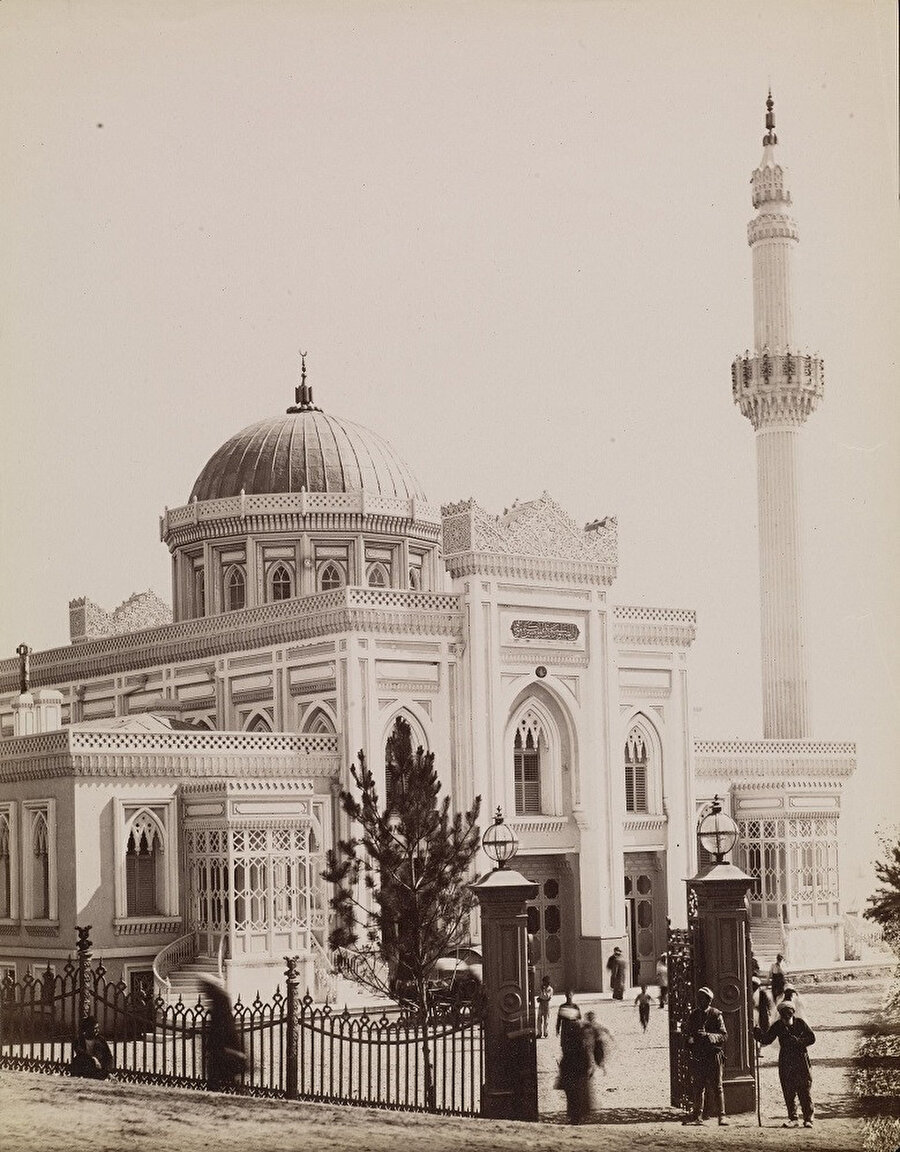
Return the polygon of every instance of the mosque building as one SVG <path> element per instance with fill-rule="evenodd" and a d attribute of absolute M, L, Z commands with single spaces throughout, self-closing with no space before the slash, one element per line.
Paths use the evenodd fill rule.
<path fill-rule="evenodd" d="M 159 532 L 172 557 L 172 610 L 151 593 L 133 597 L 110 614 L 84 598 L 70 603 L 70 645 L 0 661 L 0 967 L 21 977 L 61 966 L 75 948 L 75 925 L 90 925 L 96 955 L 128 985 L 189 989 L 197 971 L 222 970 L 232 991 L 272 993 L 288 953 L 301 956 L 308 987 L 321 996 L 333 980 L 324 853 L 347 829 L 336 797 L 360 748 L 378 771 L 394 720 L 402 715 L 428 751 L 457 809 L 482 799 L 482 824 L 499 805 L 521 843 L 516 867 L 540 886 L 529 912 L 537 968 L 558 988 L 599 989 L 612 948 L 624 949 L 633 981 L 652 981 L 656 958 L 665 950 L 666 920 L 686 921 L 684 880 L 695 872 L 697 804 L 719 791 L 738 820 L 762 945 L 791 937 L 797 950 L 839 945 L 836 841 L 840 783 L 852 771 L 853 745 L 812 744 L 807 738 L 799 599 L 795 442 L 799 427 L 821 393 L 821 362 L 794 350 L 788 302 L 790 245 L 797 240 L 772 135 L 754 179 L 755 352 L 734 363 L 735 397 L 758 431 L 763 550 L 765 740 L 738 743 L 692 742 L 687 658 L 697 628 L 693 610 L 635 606 L 611 597 L 617 569 L 617 521 L 609 515 L 580 528 L 548 493 L 497 515 L 468 500 L 435 508 L 399 454 L 379 435 L 317 407 L 303 367 L 294 405 L 235 434 L 203 466 L 185 505 L 164 510 Z"/>

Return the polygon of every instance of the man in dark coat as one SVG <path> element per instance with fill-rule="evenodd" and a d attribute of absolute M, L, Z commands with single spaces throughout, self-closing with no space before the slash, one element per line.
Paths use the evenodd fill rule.
<path fill-rule="evenodd" d="M 206 1024 L 204 1050 L 208 1088 L 212 1091 L 223 1091 L 235 1088 L 248 1063 L 234 1018 L 231 1002 L 226 990 L 218 979 L 205 978 L 203 984 L 210 1001 L 209 1017 Z"/>
<path fill-rule="evenodd" d="M 610 982 L 614 999 L 622 1000 L 624 996 L 627 966 L 621 948 L 615 947 L 607 962 L 606 967 L 610 974 Z"/>
<path fill-rule="evenodd" d="M 112 1052 L 106 1041 L 100 1034 L 100 1028 L 95 1016 L 89 1016 L 82 1019 L 73 1048 L 73 1055 L 70 1066 L 71 1075 L 104 1080 L 108 1078 L 114 1067 L 114 1060 Z"/>
<path fill-rule="evenodd" d="M 773 1006 L 771 998 L 766 990 L 762 985 L 759 977 L 754 975 L 751 979 L 752 989 L 752 999 L 755 1022 L 755 1026 L 764 1032 L 768 1030 L 772 1014 Z"/>
<path fill-rule="evenodd" d="M 713 993 L 708 987 L 701 987 L 696 994 L 696 1006 L 690 1014 L 687 1030 L 687 1044 L 691 1059 L 693 1078 L 693 1112 L 682 1123 L 698 1125 L 703 1123 L 704 1106 L 711 1110 L 714 1104 L 717 1108 L 719 1124 L 726 1125 L 723 1078 L 724 1062 L 724 1045 L 727 1038 L 727 1033 L 722 1013 L 712 1007 Z"/>
<path fill-rule="evenodd" d="M 593 1031 L 584 1025 L 576 1007 L 563 1005 L 560 1009 L 558 1023 L 561 1045 L 561 1054 L 557 1085 L 565 1092 L 567 1104 L 567 1116 L 570 1124 L 580 1124 L 586 1119 L 590 1111 L 590 1078 L 593 1062 Z"/>
<path fill-rule="evenodd" d="M 793 1005 L 785 1000 L 778 1007 L 778 1018 L 766 1031 L 756 1028 L 753 1035 L 762 1046 L 779 1039 L 778 1067 L 780 1080 L 789 1118 L 782 1127 L 799 1127 L 796 1108 L 798 1097 L 803 1117 L 803 1127 L 812 1128 L 813 1108 L 811 1097 L 812 1078 L 808 1047 L 815 1042 L 815 1035 L 805 1021 L 796 1017 Z"/>

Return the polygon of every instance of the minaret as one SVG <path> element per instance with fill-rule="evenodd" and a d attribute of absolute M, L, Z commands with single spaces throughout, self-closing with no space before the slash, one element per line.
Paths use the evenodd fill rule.
<path fill-rule="evenodd" d="M 764 738 L 805 738 L 808 734 L 808 696 L 804 641 L 798 462 L 798 432 L 822 395 L 824 379 L 821 359 L 797 351 L 794 345 L 791 263 L 799 232 L 789 213 L 791 198 L 785 187 L 783 169 L 777 162 L 772 92 L 768 96 L 762 160 L 752 176 L 752 201 L 756 214 L 747 227 L 753 262 L 754 351 L 736 359 L 732 366 L 732 394 L 743 415 L 750 419 L 756 432 L 761 601 Z"/>

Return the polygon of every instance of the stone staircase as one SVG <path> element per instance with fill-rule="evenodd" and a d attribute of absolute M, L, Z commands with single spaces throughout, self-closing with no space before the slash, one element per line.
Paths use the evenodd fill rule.
<path fill-rule="evenodd" d="M 751 919 L 750 926 L 751 945 L 753 954 L 758 961 L 763 979 L 765 979 L 769 968 L 779 952 L 784 953 L 784 941 L 782 924 L 780 920 L 773 918 L 768 919 Z"/>
<path fill-rule="evenodd" d="M 186 962 L 168 973 L 169 990 L 162 995 L 169 1004 L 176 1005 L 180 999 L 187 1007 L 195 1007 L 199 1001 L 204 1007 L 209 1007 L 209 999 L 204 990 L 202 982 L 205 977 L 218 977 L 218 966 L 216 957 L 197 955 L 194 959 Z"/>

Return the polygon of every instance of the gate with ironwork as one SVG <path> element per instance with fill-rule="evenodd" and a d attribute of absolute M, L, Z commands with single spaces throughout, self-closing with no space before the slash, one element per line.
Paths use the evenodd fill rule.
<path fill-rule="evenodd" d="M 396 1011 L 376 1016 L 338 1012 L 300 994 L 299 960 L 287 959 L 286 994 L 277 989 L 270 1001 L 233 1005 L 234 1022 L 248 1061 L 231 1089 L 238 1093 L 464 1115 L 480 1114 L 483 1073 L 483 1005 L 465 1000 L 435 1006 L 426 1019 Z M 87 929 L 79 929 L 78 952 L 57 975 L 49 967 L 40 979 L 27 975 L 19 984 L 8 976 L 0 986 L 0 1068 L 68 1073 L 80 1020 L 94 1015 L 113 1055 L 116 1080 L 198 1088 L 209 1087 L 207 1061 L 211 1011 L 203 1004 L 171 1003 L 107 978 L 102 962 L 92 962 Z"/>
<path fill-rule="evenodd" d="M 667 939 L 667 962 L 669 986 L 668 1004 L 669 1026 L 670 1100 L 673 1106 L 689 1110 L 692 1106 L 692 1079 L 689 1053 L 686 1044 L 688 1020 L 693 1006 L 694 996 L 693 929 L 674 929 L 669 923 Z"/>

